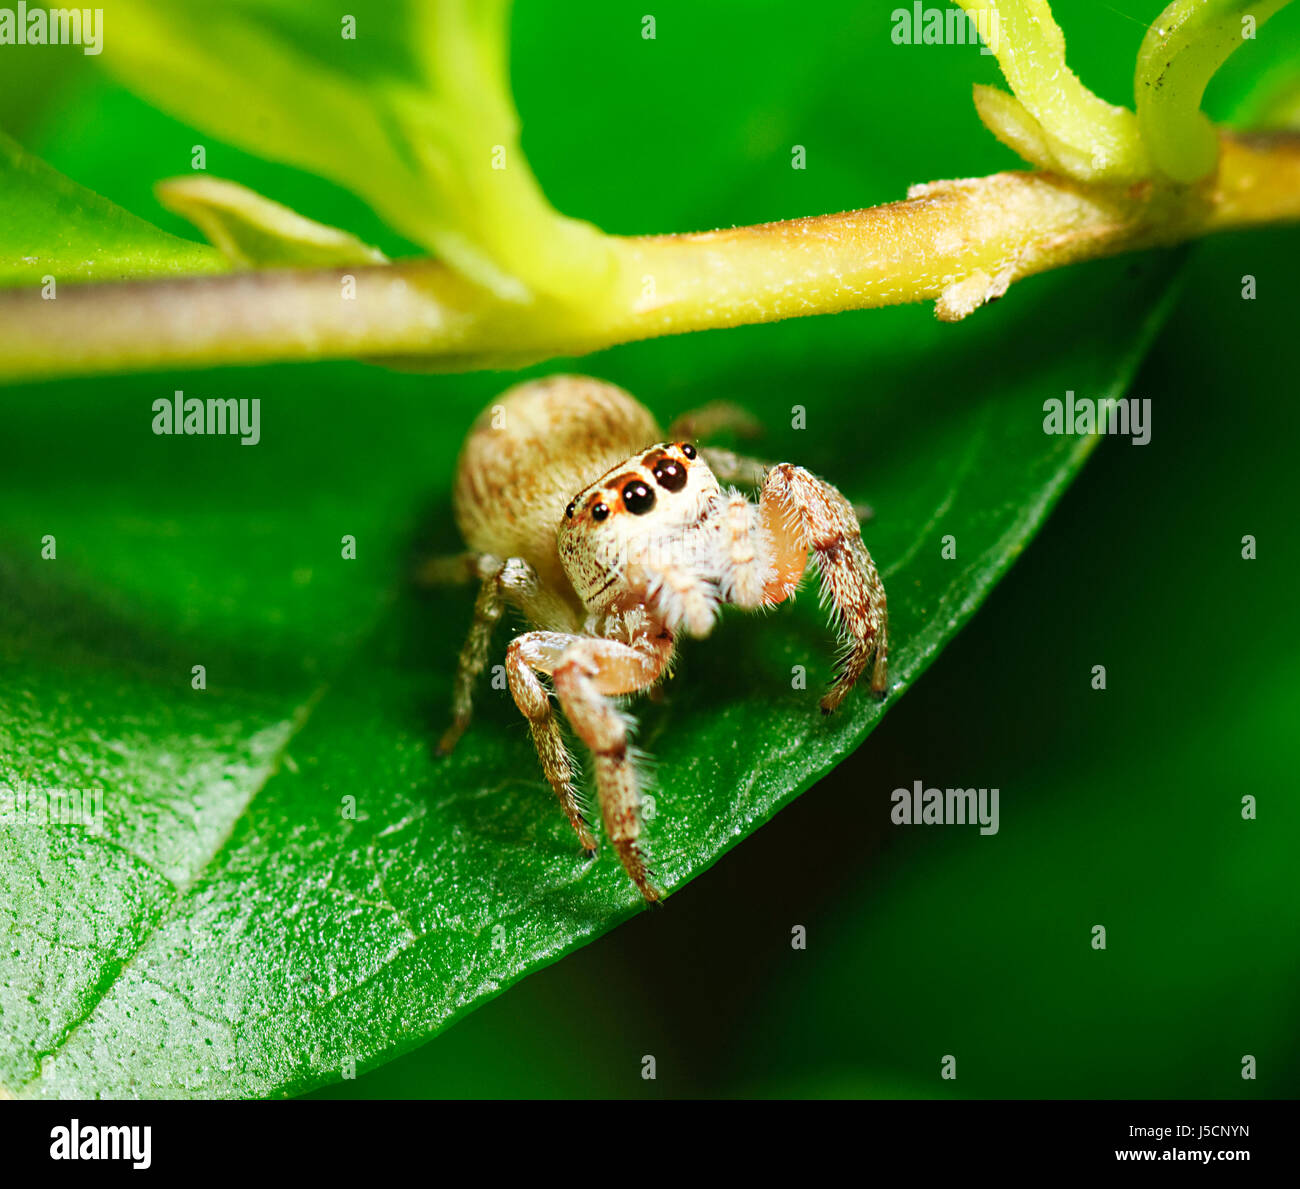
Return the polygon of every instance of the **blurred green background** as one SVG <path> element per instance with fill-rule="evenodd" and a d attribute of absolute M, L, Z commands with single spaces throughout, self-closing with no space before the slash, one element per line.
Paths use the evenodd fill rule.
<path fill-rule="evenodd" d="M 1295 798 L 1296 645 L 1288 628 L 1300 571 L 1296 556 L 1294 278 L 1300 270 L 1300 233 L 1288 230 L 1222 238 L 1191 251 L 1180 304 L 1130 390 L 1155 406 L 1152 444 L 1105 441 L 1039 537 L 973 622 L 852 758 L 669 903 L 531 977 L 424 1047 L 323 1096 L 478 1095 L 1293 1096 L 1300 1087 L 1300 921 L 1295 870 L 1300 817 Z M 996 81 L 996 65 L 970 48 L 891 46 L 887 5 L 658 4 L 656 57 L 634 36 L 642 11 L 618 2 L 554 7 L 519 0 L 514 73 L 527 153 L 556 206 L 618 232 L 682 230 L 844 209 L 899 197 L 909 182 L 987 172 L 1016 163 L 979 125 L 968 97 L 971 81 Z M 62 52 L 3 76 L 0 122 L 70 176 L 173 232 L 188 230 L 153 203 L 152 181 L 187 169 L 193 134 L 104 82 L 92 61 Z M 1056 0 L 1075 70 L 1107 99 L 1129 102 L 1135 49 L 1159 4 Z M 784 352 L 817 351 L 825 330 L 794 324 L 627 348 L 582 365 L 606 375 L 632 357 L 685 392 L 696 360 L 753 362 L 778 335 Z M 216 145 L 208 167 L 397 252 L 403 250 L 358 202 L 333 188 Z M 1001 788 L 1000 834 L 889 825 L 890 791 L 921 778 L 927 785 Z M 317 383 L 341 393 L 374 373 L 348 369 L 267 369 L 280 391 L 309 400 Z M 503 384 L 499 375 L 437 380 L 442 398 L 467 411 Z M 1210 109 L 1229 111 L 1251 87 L 1249 49 L 1215 82 Z M 863 334 L 862 375 L 889 364 L 887 332 Z M 795 142 L 810 146 L 807 173 L 765 166 Z M 455 441 L 431 441 L 402 464 L 442 466 Z M 382 389 L 409 410 L 423 381 L 406 376 Z M 910 325 L 933 317 L 920 308 L 852 316 Z M 290 623 L 280 657 L 262 658 L 269 674 L 299 652 Z M 1294 8 L 1268 28 L 1297 45 Z M 1259 560 L 1241 560 L 1242 535 L 1257 537 Z M 957 1057 L 957 1081 L 939 1080 L 943 1055 Z M 1258 1058 L 1258 1081 L 1240 1078 L 1242 1055 Z M 1258 798 L 1258 821 L 1242 821 L 1241 797 Z M 1243 275 L 1258 277 L 1259 299 L 1242 301 Z M 1033 281 L 1012 291 L 1006 302 L 1034 302 Z M 621 136 L 590 113 L 613 106 Z M 807 951 L 790 948 L 793 926 L 807 927 Z M 1107 666 L 1108 689 L 1091 689 L 1096 664 Z M 657 1058 L 657 1080 L 640 1077 L 645 1054 Z M 948 334 L 978 337 L 981 315 Z M 1104 953 L 1089 944 L 1096 924 L 1108 930 Z M 408 431 L 397 416 L 389 427 L 396 450 Z M 30 388 L 0 397 L 29 406 Z"/>

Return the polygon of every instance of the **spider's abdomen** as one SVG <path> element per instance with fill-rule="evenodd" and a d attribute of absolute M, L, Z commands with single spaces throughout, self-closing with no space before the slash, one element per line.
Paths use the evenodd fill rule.
<path fill-rule="evenodd" d="M 538 574 L 543 585 L 557 591 L 571 589 L 557 554 L 556 530 L 572 497 L 615 465 L 663 437 L 652 415 L 630 395 L 614 385 L 589 378 L 561 375 L 520 384 L 507 391 L 480 415 L 462 448 L 453 496 L 456 521 L 469 548 L 500 557 L 522 557 Z"/>

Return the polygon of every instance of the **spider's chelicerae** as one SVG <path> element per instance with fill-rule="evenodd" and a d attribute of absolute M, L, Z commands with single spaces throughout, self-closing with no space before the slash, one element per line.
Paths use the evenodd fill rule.
<path fill-rule="evenodd" d="M 585 851 L 597 848 L 574 783 L 575 771 L 541 675 L 546 675 L 573 730 L 593 754 L 596 791 L 604 827 L 628 874 L 647 900 L 658 899 L 641 840 L 640 794 L 629 744 L 629 721 L 615 699 L 648 689 L 668 673 L 680 638 L 707 635 L 725 603 L 749 609 L 773 606 L 794 595 L 812 554 L 843 641 L 839 673 L 820 703 L 825 714 L 837 708 L 870 665 L 872 691 L 883 694 L 887 679 L 886 595 L 850 504 L 835 488 L 795 464 L 764 465 L 738 455 L 681 440 L 729 419 L 726 406 L 711 406 L 662 433 L 650 413 L 622 389 L 591 378 L 559 376 L 515 386 L 484 412 L 470 432 L 459 461 L 454 497 L 456 517 L 470 553 L 431 564 L 430 577 L 480 581 L 473 622 L 459 661 L 451 723 L 440 748 L 449 752 L 470 722 L 474 682 L 487 664 L 492 630 L 508 604 L 517 607 L 534 627 L 510 641 L 505 660 L 510 693 L 529 724 L 542 767 Z M 759 487 L 755 504 L 726 481 Z"/>

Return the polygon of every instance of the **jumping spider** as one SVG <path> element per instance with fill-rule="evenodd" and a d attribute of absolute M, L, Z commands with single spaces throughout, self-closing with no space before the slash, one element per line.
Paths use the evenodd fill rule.
<path fill-rule="evenodd" d="M 729 418 L 725 405 L 676 422 L 665 439 L 651 414 L 626 392 L 594 378 L 557 376 L 516 386 L 501 396 L 475 423 L 461 452 L 454 493 L 455 516 L 470 553 L 430 563 L 429 578 L 480 582 L 471 629 L 459 659 L 451 724 L 439 747 L 448 753 L 470 723 L 474 682 L 487 664 L 492 630 L 510 603 L 536 628 L 514 637 L 505 654 L 509 690 L 529 724 L 542 768 L 587 853 L 597 848 L 573 783 L 574 770 L 541 673 L 546 675 L 573 730 L 593 754 L 597 795 L 605 830 L 631 879 L 649 902 L 659 898 L 641 847 L 640 794 L 629 747 L 629 722 L 614 699 L 648 689 L 668 673 L 681 635 L 707 636 L 725 603 L 752 610 L 774 605 L 794 595 L 812 552 L 844 646 L 838 676 L 820 703 L 825 714 L 838 707 L 870 664 L 872 692 L 883 694 L 888 677 L 886 595 L 850 504 L 835 488 L 791 463 L 772 466 L 682 440 L 688 428 L 705 429 Z M 741 482 L 761 488 L 757 504 L 721 482 Z"/>

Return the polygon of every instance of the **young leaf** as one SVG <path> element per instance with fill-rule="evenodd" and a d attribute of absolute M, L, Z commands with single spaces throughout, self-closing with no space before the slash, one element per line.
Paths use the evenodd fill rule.
<path fill-rule="evenodd" d="M 225 269 L 220 254 L 211 248 L 170 235 L 73 182 L 27 152 L 12 139 L 0 131 L 0 210 L 4 215 L 0 239 L 0 286 L 45 284 L 47 276 L 59 281 L 113 280 L 217 272 Z"/>
<path fill-rule="evenodd" d="M 1205 87 L 1232 53 L 1255 38 L 1257 28 L 1292 0 L 1174 0 L 1149 30 L 1139 51 L 1135 82 L 1138 121 L 1145 144 L 1157 168 L 1177 182 L 1192 183 L 1212 173 L 1218 159 L 1218 138 L 1210 119 L 1200 110 Z"/>
<path fill-rule="evenodd" d="M 386 263 L 384 254 L 347 232 L 315 222 L 236 183 L 200 175 L 162 181 L 155 189 L 161 205 L 193 222 L 233 265 L 240 267 L 321 267 Z"/>
<path fill-rule="evenodd" d="M 1065 63 L 1065 37 L 1054 19 L 1048 0 L 954 0 L 987 30 L 986 37 L 1013 91 L 1014 97 L 984 87 L 975 92 L 979 115 L 995 135 L 1042 168 L 1059 172 L 1082 181 L 1134 182 L 1150 174 L 1150 166 L 1133 111 L 1106 102 L 1087 88 Z"/>

